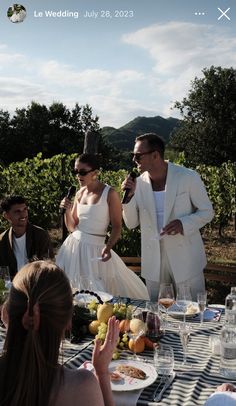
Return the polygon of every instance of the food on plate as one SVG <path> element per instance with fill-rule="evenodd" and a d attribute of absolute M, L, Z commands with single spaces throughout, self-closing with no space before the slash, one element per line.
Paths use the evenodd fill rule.
<path fill-rule="evenodd" d="M 197 306 L 192 303 L 190 303 L 187 307 L 186 315 L 187 313 L 187 315 L 192 314 L 194 314 L 198 312 L 199 310 Z"/>
<path fill-rule="evenodd" d="M 115 371 L 113 372 L 111 372 L 110 375 L 110 380 L 113 382 L 117 381 L 116 382 L 123 380 L 123 377 L 121 376 L 119 372 Z"/>
<path fill-rule="evenodd" d="M 120 364 L 116 367 L 116 371 L 117 371 L 127 376 L 129 376 L 133 378 L 140 379 L 144 380 L 146 377 L 146 373 L 142 370 L 138 368 L 133 366 Z"/>

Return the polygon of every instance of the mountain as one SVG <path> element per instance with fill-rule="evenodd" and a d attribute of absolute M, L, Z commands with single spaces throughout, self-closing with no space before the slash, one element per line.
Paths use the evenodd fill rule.
<path fill-rule="evenodd" d="M 171 117 L 166 119 L 160 116 L 154 117 L 137 117 L 133 120 L 121 127 L 117 129 L 112 127 L 102 127 L 102 136 L 107 143 L 114 145 L 112 146 L 123 151 L 130 151 L 133 149 L 134 143 L 135 138 L 139 135 L 150 132 L 154 132 L 161 136 L 166 141 L 164 142 L 168 143 L 170 135 L 174 128 L 178 126 L 181 120 Z"/>

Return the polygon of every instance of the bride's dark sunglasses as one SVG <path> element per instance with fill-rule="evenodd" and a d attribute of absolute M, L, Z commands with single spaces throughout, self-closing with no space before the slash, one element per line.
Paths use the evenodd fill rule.
<path fill-rule="evenodd" d="M 89 173 L 95 170 L 93 169 L 87 170 L 83 169 L 77 170 L 79 169 L 73 169 L 72 171 L 73 175 L 77 176 L 77 175 L 81 176 L 85 176 Z"/>

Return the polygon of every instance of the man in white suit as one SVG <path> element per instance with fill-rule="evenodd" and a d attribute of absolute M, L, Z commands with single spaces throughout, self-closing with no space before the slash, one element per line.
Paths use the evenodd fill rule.
<path fill-rule="evenodd" d="M 147 133 L 136 138 L 134 147 L 133 160 L 136 164 L 141 175 L 136 179 L 132 179 L 129 175 L 122 184 L 122 189 L 129 189 L 127 203 L 123 205 L 123 217 L 127 227 L 131 229 L 141 225 L 141 239 L 142 275 L 145 279 L 151 300 L 157 300 L 160 283 L 172 282 L 175 286 L 180 283 L 190 284 L 193 300 L 196 300 L 197 293 L 205 290 L 205 284 L 203 270 L 206 264 L 206 257 L 202 240 L 199 229 L 212 220 L 214 213 L 203 182 L 197 172 L 178 165 L 173 164 L 164 160 L 164 154 L 165 146 L 163 141 L 157 134 Z"/>

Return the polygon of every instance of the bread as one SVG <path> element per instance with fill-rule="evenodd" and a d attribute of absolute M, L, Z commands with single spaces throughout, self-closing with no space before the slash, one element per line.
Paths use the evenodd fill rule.
<path fill-rule="evenodd" d="M 146 377 L 146 373 L 140 369 L 133 366 L 125 365 L 121 364 L 116 367 L 116 369 L 117 371 L 133 378 L 142 379 L 143 381 Z"/>
<path fill-rule="evenodd" d="M 193 303 L 190 303 L 187 307 L 186 315 L 187 313 L 187 315 L 194 314 L 198 312 L 198 307 L 194 306 Z"/>

